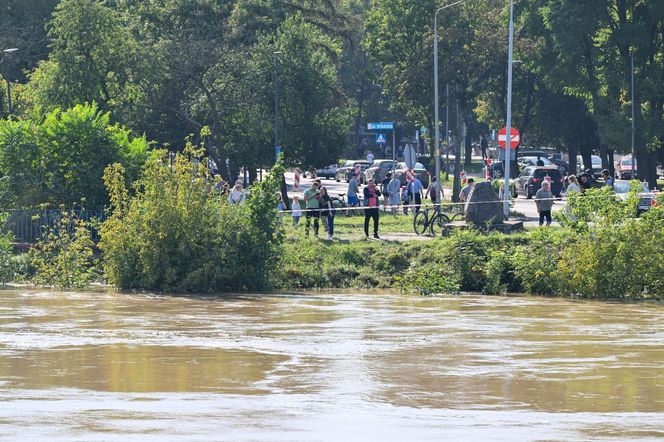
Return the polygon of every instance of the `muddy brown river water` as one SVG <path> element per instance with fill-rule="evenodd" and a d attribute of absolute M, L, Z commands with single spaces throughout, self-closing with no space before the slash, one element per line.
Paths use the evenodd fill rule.
<path fill-rule="evenodd" d="M 170 297 L 102 292 L 71 293 L 29 290 L 0 290 L 0 440 L 79 441 L 136 440 L 164 441 L 269 440 L 365 440 L 398 441 L 421 440 L 613 440 L 664 440 L 664 304 L 629 304 L 520 297 L 463 296 L 436 298 L 412 297 L 393 294 L 307 294 L 288 296 L 244 296 L 225 298 Z"/>

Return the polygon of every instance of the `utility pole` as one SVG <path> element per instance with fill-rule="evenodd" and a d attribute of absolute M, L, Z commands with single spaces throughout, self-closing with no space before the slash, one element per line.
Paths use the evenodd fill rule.
<path fill-rule="evenodd" d="M 273 52 L 275 59 L 275 68 L 274 105 L 274 132 L 275 154 L 275 162 L 278 161 L 281 152 L 280 139 L 280 109 L 279 111 L 280 103 L 280 89 L 279 66 L 281 51 Z"/>

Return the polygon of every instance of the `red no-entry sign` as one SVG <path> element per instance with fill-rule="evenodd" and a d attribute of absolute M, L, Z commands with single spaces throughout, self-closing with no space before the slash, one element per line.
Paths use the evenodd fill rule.
<path fill-rule="evenodd" d="M 516 128 L 512 127 L 510 133 L 511 131 L 510 144 L 510 148 L 516 148 L 520 143 L 520 133 Z M 506 128 L 504 127 L 499 131 L 498 136 L 498 144 L 502 149 L 506 148 Z"/>

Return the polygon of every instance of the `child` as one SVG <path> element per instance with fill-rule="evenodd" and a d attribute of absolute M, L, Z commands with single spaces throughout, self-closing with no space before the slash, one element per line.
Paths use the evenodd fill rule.
<path fill-rule="evenodd" d="M 402 186 L 401 191 L 401 199 L 403 206 L 403 211 L 407 216 L 408 210 L 408 206 L 410 199 L 410 197 L 406 186 Z"/>
<path fill-rule="evenodd" d="M 292 206 L 293 226 L 297 226 L 299 225 L 299 221 L 302 215 L 301 207 L 299 202 L 299 198 L 298 196 L 294 196 L 292 204 Z"/>

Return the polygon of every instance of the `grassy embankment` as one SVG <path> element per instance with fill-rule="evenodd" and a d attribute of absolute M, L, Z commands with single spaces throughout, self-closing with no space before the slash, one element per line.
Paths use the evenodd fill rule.
<path fill-rule="evenodd" d="M 610 208 L 612 199 L 607 199 L 601 207 L 608 207 L 604 213 L 596 212 L 592 221 L 567 223 L 566 227 L 538 229 L 510 235 L 496 233 L 484 234 L 471 230 L 459 232 L 447 238 L 407 242 L 363 240 L 362 217 L 338 217 L 335 234 L 344 239 L 331 241 L 303 237 L 303 225 L 296 229 L 286 225 L 282 259 L 272 277 L 273 287 L 281 289 L 333 288 L 392 288 L 424 294 L 470 291 L 497 294 L 520 292 L 546 295 L 620 299 L 664 299 L 664 250 L 660 244 L 664 233 L 664 209 L 654 209 L 637 219 L 618 215 L 619 203 Z M 410 216 L 383 216 L 381 220 L 381 233 L 412 231 Z M 588 198 L 579 200 L 579 204 L 594 203 Z M 577 216 L 583 216 L 581 209 Z"/>

